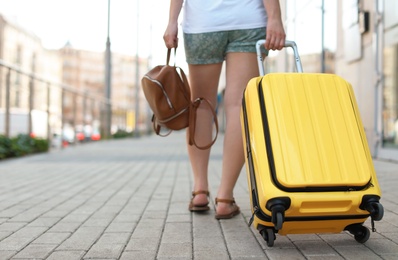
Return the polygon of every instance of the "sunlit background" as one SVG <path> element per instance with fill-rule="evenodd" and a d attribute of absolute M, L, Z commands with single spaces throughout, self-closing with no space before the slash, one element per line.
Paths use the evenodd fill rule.
<path fill-rule="evenodd" d="M 0 14 L 3 19 L 0 29 L 1 41 L 0 49 L 2 66 L 0 70 L 0 134 L 12 135 L 23 130 L 51 139 L 55 136 L 65 139 L 66 132 L 71 136 L 69 142 L 76 142 L 76 133 L 88 127 L 102 133 L 102 138 L 109 138 L 117 132 L 140 134 L 151 131 L 151 114 L 140 87 L 140 78 L 153 66 L 165 63 L 166 51 L 162 37 L 168 21 L 169 0 L 0 0 Z M 373 155 L 381 155 L 386 158 L 398 158 L 398 89 L 397 85 L 398 43 L 398 2 L 394 0 L 280 0 L 288 39 L 297 43 L 305 72 L 321 72 L 332 73 L 342 76 L 352 84 L 356 95 Z M 271 54 L 266 60 L 266 72 L 294 71 L 294 62 L 285 51 Z M 186 69 L 182 35 L 180 30 L 180 43 L 177 53 L 177 65 Z M 225 87 L 225 81 L 222 75 L 219 87 L 220 94 Z M 112 54 L 109 63 L 105 55 L 108 51 Z"/>
<path fill-rule="evenodd" d="M 25 29 L 34 33 L 41 39 L 44 47 L 51 49 L 60 49 L 69 41 L 74 48 L 95 51 L 105 51 L 108 25 L 108 0 L 36 0 L 0 0 L 0 13 Z M 133 55 L 138 51 L 143 58 L 152 53 L 156 63 L 159 53 L 162 57 L 164 47 L 162 37 L 168 17 L 169 0 L 111 0 L 109 26 L 112 51 Z"/>

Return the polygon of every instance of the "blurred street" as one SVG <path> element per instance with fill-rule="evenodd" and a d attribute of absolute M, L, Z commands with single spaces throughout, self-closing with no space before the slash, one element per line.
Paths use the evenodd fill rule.
<path fill-rule="evenodd" d="M 49 259 L 53 260 L 68 259 L 199 259 L 345 259 L 398 259 L 398 164 L 379 160 L 374 161 L 383 194 L 381 202 L 385 209 L 384 219 L 376 223 L 376 231 L 365 244 L 358 244 L 350 233 L 277 236 L 274 247 L 270 248 L 256 230 L 247 226 L 251 213 L 245 170 L 243 170 L 235 190 L 235 198 L 243 213 L 232 219 L 219 221 L 214 218 L 214 199 L 220 179 L 223 135 L 220 135 L 212 151 L 209 173 L 211 200 L 211 211 L 205 214 L 193 214 L 187 211 L 192 189 L 192 176 L 185 145 L 185 135 L 181 132 L 175 132 L 165 138 L 153 135 L 127 139 L 116 139 L 72 146 L 47 153 L 0 161 L 0 259 Z M 370 228 L 370 220 L 365 225 Z"/>

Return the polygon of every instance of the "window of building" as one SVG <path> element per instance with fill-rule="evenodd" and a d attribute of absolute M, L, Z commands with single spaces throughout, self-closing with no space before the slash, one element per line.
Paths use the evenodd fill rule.
<path fill-rule="evenodd" d="M 17 72 L 16 74 L 15 72 L 14 83 L 11 87 L 14 90 L 13 97 L 11 100 L 11 106 L 18 107 L 22 106 L 21 105 L 22 86 L 21 85 L 21 74 Z M 17 46 L 15 56 L 15 64 L 20 67 L 22 66 L 22 48 L 21 46 Z"/>
<path fill-rule="evenodd" d="M 398 67 L 398 19 L 397 15 L 398 7 L 397 1 L 393 0 L 384 0 L 384 30 L 383 67 L 384 81 L 382 106 L 383 104 L 382 123 L 382 127 L 383 147 L 388 148 L 393 148 L 398 149 L 398 73 L 397 75 Z"/>
<path fill-rule="evenodd" d="M 398 73 L 397 75 L 398 67 L 398 43 L 395 43 L 384 47 L 384 77 L 383 100 L 383 146 L 387 148 L 391 147 L 398 148 Z"/>

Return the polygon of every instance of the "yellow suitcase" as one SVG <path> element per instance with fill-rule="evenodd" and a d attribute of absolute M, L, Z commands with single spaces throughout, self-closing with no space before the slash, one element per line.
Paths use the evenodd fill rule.
<path fill-rule="evenodd" d="M 345 230 L 353 234 L 356 241 L 363 243 L 367 241 L 370 235 L 369 229 L 362 224 L 371 216 L 372 231 L 375 231 L 374 222 L 382 219 L 384 211 L 379 201 L 381 194 L 368 145 L 351 85 L 339 76 L 331 74 L 289 73 L 271 73 L 251 80 L 248 84 L 243 97 L 241 114 L 242 130 L 244 137 L 246 168 L 253 216 L 251 221 L 270 246 L 274 246 L 275 234 L 339 233 Z M 285 46 L 293 48 L 298 72 L 303 72 L 295 43 L 287 41 Z M 258 41 L 257 48 L 260 75 L 264 75 L 263 63 L 260 48 L 264 41 Z"/>

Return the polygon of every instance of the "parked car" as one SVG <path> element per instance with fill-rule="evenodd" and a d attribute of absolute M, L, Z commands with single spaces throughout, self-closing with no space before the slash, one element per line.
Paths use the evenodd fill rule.
<path fill-rule="evenodd" d="M 91 140 L 96 141 L 100 140 L 101 138 L 101 136 L 99 130 L 94 130 L 92 134 L 91 135 Z"/>

